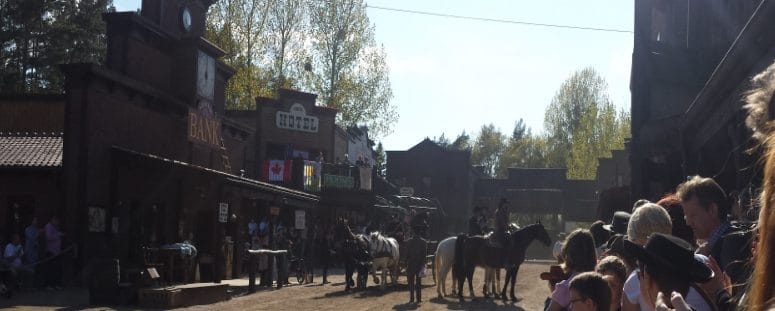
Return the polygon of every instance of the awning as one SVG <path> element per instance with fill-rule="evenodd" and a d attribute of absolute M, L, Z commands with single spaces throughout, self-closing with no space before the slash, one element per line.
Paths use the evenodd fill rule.
<path fill-rule="evenodd" d="M 299 200 L 307 203 L 319 201 L 319 197 L 315 195 L 292 189 L 247 178 L 208 168 L 191 164 L 186 162 L 170 159 L 155 155 L 132 150 L 116 146 L 112 146 L 112 150 L 116 151 L 122 154 L 142 159 L 170 165 L 171 166 L 197 171 L 203 173 L 210 174 L 222 178 L 227 182 L 238 185 L 253 188 L 262 191 L 273 193 L 287 197 L 290 200 Z"/>

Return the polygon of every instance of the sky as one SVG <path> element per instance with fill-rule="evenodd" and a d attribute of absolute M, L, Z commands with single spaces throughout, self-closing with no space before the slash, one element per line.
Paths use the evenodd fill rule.
<path fill-rule="evenodd" d="M 576 70 L 591 66 L 609 83 L 609 97 L 617 107 L 629 110 L 630 102 L 629 83 L 633 37 L 634 1 L 612 0 L 549 0 L 543 1 L 499 0 L 370 0 L 368 15 L 375 28 L 375 40 L 386 49 L 394 102 L 400 116 L 391 134 L 379 140 L 386 150 L 407 150 L 427 137 L 433 138 L 443 134 L 452 141 L 464 130 L 474 139 L 482 125 L 492 123 L 506 134 L 510 134 L 516 121 L 522 118 L 533 133 L 543 132 L 544 111 L 563 82 Z M 537 23 L 624 30 L 630 32 L 609 32 L 512 24 L 413 14 L 380 9 L 376 7 L 429 12 L 442 14 Z M 133 11 L 139 9 L 141 0 L 113 0 L 118 11 Z"/>

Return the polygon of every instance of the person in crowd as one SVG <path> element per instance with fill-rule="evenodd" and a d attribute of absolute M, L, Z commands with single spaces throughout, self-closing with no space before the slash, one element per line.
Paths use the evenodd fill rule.
<path fill-rule="evenodd" d="M 429 224 L 428 224 L 430 216 L 428 212 L 417 212 L 411 221 L 411 226 L 413 235 L 418 235 L 422 237 L 426 237 L 428 233 L 429 228 Z"/>
<path fill-rule="evenodd" d="M 507 233 L 509 221 L 509 203 L 507 199 L 501 198 L 499 205 L 495 212 L 494 217 L 494 231 L 493 233 L 498 243 L 499 247 L 505 247 L 507 239 Z"/>
<path fill-rule="evenodd" d="M 705 242 L 697 248 L 697 253 L 713 257 L 719 264 L 723 272 L 728 264 L 734 261 L 750 258 L 750 248 L 746 245 L 732 245 L 740 243 L 736 236 L 731 233 L 741 232 L 740 228 L 734 227 L 725 219 L 729 208 L 729 202 L 723 189 L 713 179 L 695 176 L 678 186 L 676 194 L 679 198 L 683 207 L 687 225 L 692 228 L 695 238 Z M 728 235 L 731 239 L 727 247 L 728 251 L 723 251 Z M 733 238 L 736 242 L 731 242 Z"/>
<path fill-rule="evenodd" d="M 603 225 L 603 229 L 608 230 L 611 236 L 618 234 L 623 235 L 627 233 L 627 229 L 629 221 L 631 217 L 630 213 L 622 211 L 616 211 L 612 216 L 610 224 Z"/>
<path fill-rule="evenodd" d="M 748 293 L 744 303 L 747 309 L 753 311 L 768 310 L 773 307 L 772 301 L 775 296 L 775 263 L 775 210 L 775 136 L 773 132 L 775 125 L 772 121 L 771 103 L 775 92 L 775 64 L 771 64 L 762 72 L 756 75 L 752 80 L 752 89 L 745 98 L 748 112 L 747 125 L 752 130 L 754 139 L 760 142 L 764 162 L 763 171 L 763 179 L 760 201 L 760 209 L 758 223 L 758 235 L 756 239 L 754 265 Z"/>
<path fill-rule="evenodd" d="M 46 264 L 47 268 L 45 274 L 45 285 L 47 289 L 61 289 L 62 284 L 63 262 L 61 255 L 62 247 L 62 238 L 64 235 L 60 228 L 60 222 L 58 216 L 53 216 L 50 221 L 44 228 L 46 244 L 46 260 L 49 260 Z"/>
<path fill-rule="evenodd" d="M 482 221 L 483 215 L 481 206 L 475 206 L 473 210 L 473 215 L 469 218 L 468 223 L 468 233 L 470 236 L 477 235 L 484 235 L 484 230 L 482 227 Z"/>
<path fill-rule="evenodd" d="M 663 207 L 668 213 L 670 217 L 672 225 L 672 235 L 682 239 L 694 247 L 696 247 L 696 241 L 692 229 L 687 225 L 683 208 L 680 200 L 675 193 L 670 193 L 661 198 L 656 204 Z"/>
<path fill-rule="evenodd" d="M 250 222 L 248 224 L 248 233 L 251 237 L 256 234 L 257 234 L 258 228 L 258 224 L 255 219 L 256 218 L 251 218 Z"/>
<path fill-rule="evenodd" d="M 605 249 L 605 245 L 607 241 L 610 237 L 610 233 L 602 227 L 606 224 L 602 221 L 598 220 L 591 225 L 589 230 L 593 236 L 595 242 L 596 248 L 596 253 L 598 257 L 603 253 Z"/>
<path fill-rule="evenodd" d="M 552 253 L 553 257 L 557 260 L 557 262 L 561 264 L 563 262 L 562 255 L 562 250 L 565 240 L 567 234 L 565 232 L 561 232 L 557 234 L 557 239 L 555 242 L 553 246 Z"/>
<path fill-rule="evenodd" d="M 669 215 L 665 209 L 660 206 L 653 203 L 647 202 L 637 208 L 630 218 L 627 231 L 627 238 L 621 243 L 631 242 L 637 245 L 645 245 L 649 236 L 656 233 L 671 234 L 672 230 L 672 224 Z M 641 282 L 638 269 L 634 269 L 626 280 L 623 288 L 624 296 L 622 300 L 622 311 L 653 310 L 653 300 L 651 304 L 643 301 L 640 286 Z"/>
<path fill-rule="evenodd" d="M 648 242 L 643 246 L 625 240 L 625 248 L 637 258 L 639 264 L 642 302 L 648 305 L 651 310 L 655 309 L 658 292 L 671 293 L 675 292 L 687 298 L 686 302 L 696 311 L 705 311 L 716 310 L 715 303 L 695 284 L 709 282 L 713 277 L 713 272 L 694 252 L 689 244 L 681 239 L 664 233 L 656 233 L 648 238 Z"/>
<path fill-rule="evenodd" d="M 3 258 L 5 262 L 10 268 L 14 270 L 18 270 L 22 265 L 22 258 L 24 254 L 23 246 L 22 246 L 19 234 L 13 233 L 11 238 L 9 242 L 4 249 Z"/>
<path fill-rule="evenodd" d="M 406 242 L 406 249 L 407 253 L 406 262 L 406 269 L 408 286 L 410 294 L 410 303 L 415 302 L 415 297 L 418 304 L 422 301 L 421 294 L 422 290 L 421 283 L 421 276 L 420 274 L 426 263 L 425 259 L 426 257 L 427 241 L 422 238 L 421 235 L 416 234 Z"/>
<path fill-rule="evenodd" d="M 633 205 L 632 209 L 632 213 L 633 213 L 640 207 L 648 203 L 653 203 L 648 200 L 644 199 L 638 199 Z"/>
<path fill-rule="evenodd" d="M 622 288 L 627 276 L 627 271 L 625 265 L 621 259 L 615 256 L 606 256 L 599 261 L 595 269 L 596 272 L 603 276 L 603 278 L 608 284 L 611 293 L 610 306 L 607 311 L 617 311 L 621 309 Z"/>
<path fill-rule="evenodd" d="M 570 275 L 569 278 L 556 284 L 554 290 L 551 295 L 551 301 L 548 307 L 547 311 L 557 311 L 569 308 L 571 304 L 571 295 L 569 289 L 569 284 L 574 276 L 581 273 L 595 270 L 596 258 L 594 240 L 590 232 L 584 229 L 578 229 L 570 233 L 562 249 L 562 254 L 565 272 Z"/>
<path fill-rule="evenodd" d="M 574 277 L 571 281 L 569 287 L 571 300 L 568 309 L 572 311 L 608 311 L 611 304 L 611 294 L 608 288 L 608 284 L 603 278 L 601 274 L 594 272 L 584 272 Z"/>
<path fill-rule="evenodd" d="M 41 277 L 41 273 L 36 273 L 36 265 L 40 258 L 41 252 L 40 241 L 44 231 L 38 226 L 38 217 L 33 217 L 29 226 L 25 228 L 24 256 L 23 261 L 29 265 L 30 272 L 33 273 L 35 279 L 31 285 L 37 287 L 42 283 Z"/>
<path fill-rule="evenodd" d="M 626 272 L 624 280 L 635 270 L 637 269 L 636 259 L 629 254 L 624 250 L 624 240 L 626 240 L 626 235 L 613 235 L 607 243 L 607 249 L 603 256 L 614 256 L 621 260 L 624 265 L 626 269 Z"/>

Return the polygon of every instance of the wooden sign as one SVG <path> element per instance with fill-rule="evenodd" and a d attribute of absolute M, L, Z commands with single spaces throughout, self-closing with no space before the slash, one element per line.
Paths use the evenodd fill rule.
<path fill-rule="evenodd" d="M 295 229 L 303 230 L 305 227 L 306 214 L 304 210 L 295 210 Z"/>
<path fill-rule="evenodd" d="M 278 207 L 270 207 L 270 215 L 276 216 L 280 214 L 280 208 Z"/>
<path fill-rule="evenodd" d="M 213 117 L 209 117 L 195 110 L 191 109 L 188 114 L 188 140 L 193 142 L 207 145 L 213 147 L 219 148 L 222 146 L 221 131 L 221 121 L 218 119 Z"/>

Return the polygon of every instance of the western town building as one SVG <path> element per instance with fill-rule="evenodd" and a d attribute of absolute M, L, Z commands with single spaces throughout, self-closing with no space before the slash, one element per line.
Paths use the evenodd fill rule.
<path fill-rule="evenodd" d="M 753 163 L 744 153 L 746 139 L 741 110 L 741 93 L 750 77 L 772 60 L 769 50 L 771 43 L 765 21 L 772 17 L 771 4 L 766 1 L 711 1 L 702 5 L 692 5 L 688 2 L 656 0 L 640 0 L 635 2 L 635 27 L 631 82 L 632 142 L 631 146 L 632 198 L 657 199 L 691 175 L 696 174 L 716 178 L 726 190 L 740 189 L 751 181 L 752 172 L 735 173 Z"/>
<path fill-rule="evenodd" d="M 218 59 L 224 52 L 203 38 L 205 13 L 213 1 L 152 1 L 143 1 L 142 12 L 107 13 L 103 16 L 107 26 L 107 53 L 104 65 L 86 64 L 67 64 L 62 66 L 66 79 L 64 97 L 6 96 L 1 98 L 2 121 L 0 168 L 1 226 L 15 232 L 28 224 L 32 215 L 40 216 L 45 223 L 52 216 L 61 217 L 67 243 L 73 246 L 76 265 L 80 270 L 96 258 L 118 258 L 123 279 L 135 268 L 146 266 L 150 260 L 167 263 L 159 250 L 162 246 L 187 241 L 197 246 L 202 280 L 217 280 L 241 271 L 243 243 L 248 241 L 244 233 L 251 216 L 313 210 L 320 199 L 317 195 L 257 180 L 257 168 L 250 139 L 257 136 L 254 128 L 227 117 L 224 108 L 224 88 L 234 70 Z M 167 280 L 192 281 L 195 274 L 191 265 L 178 265 L 174 272 L 168 264 L 160 272 Z M 297 127 L 296 119 L 286 118 L 286 127 Z M 307 119 L 300 128 L 311 128 Z"/>

